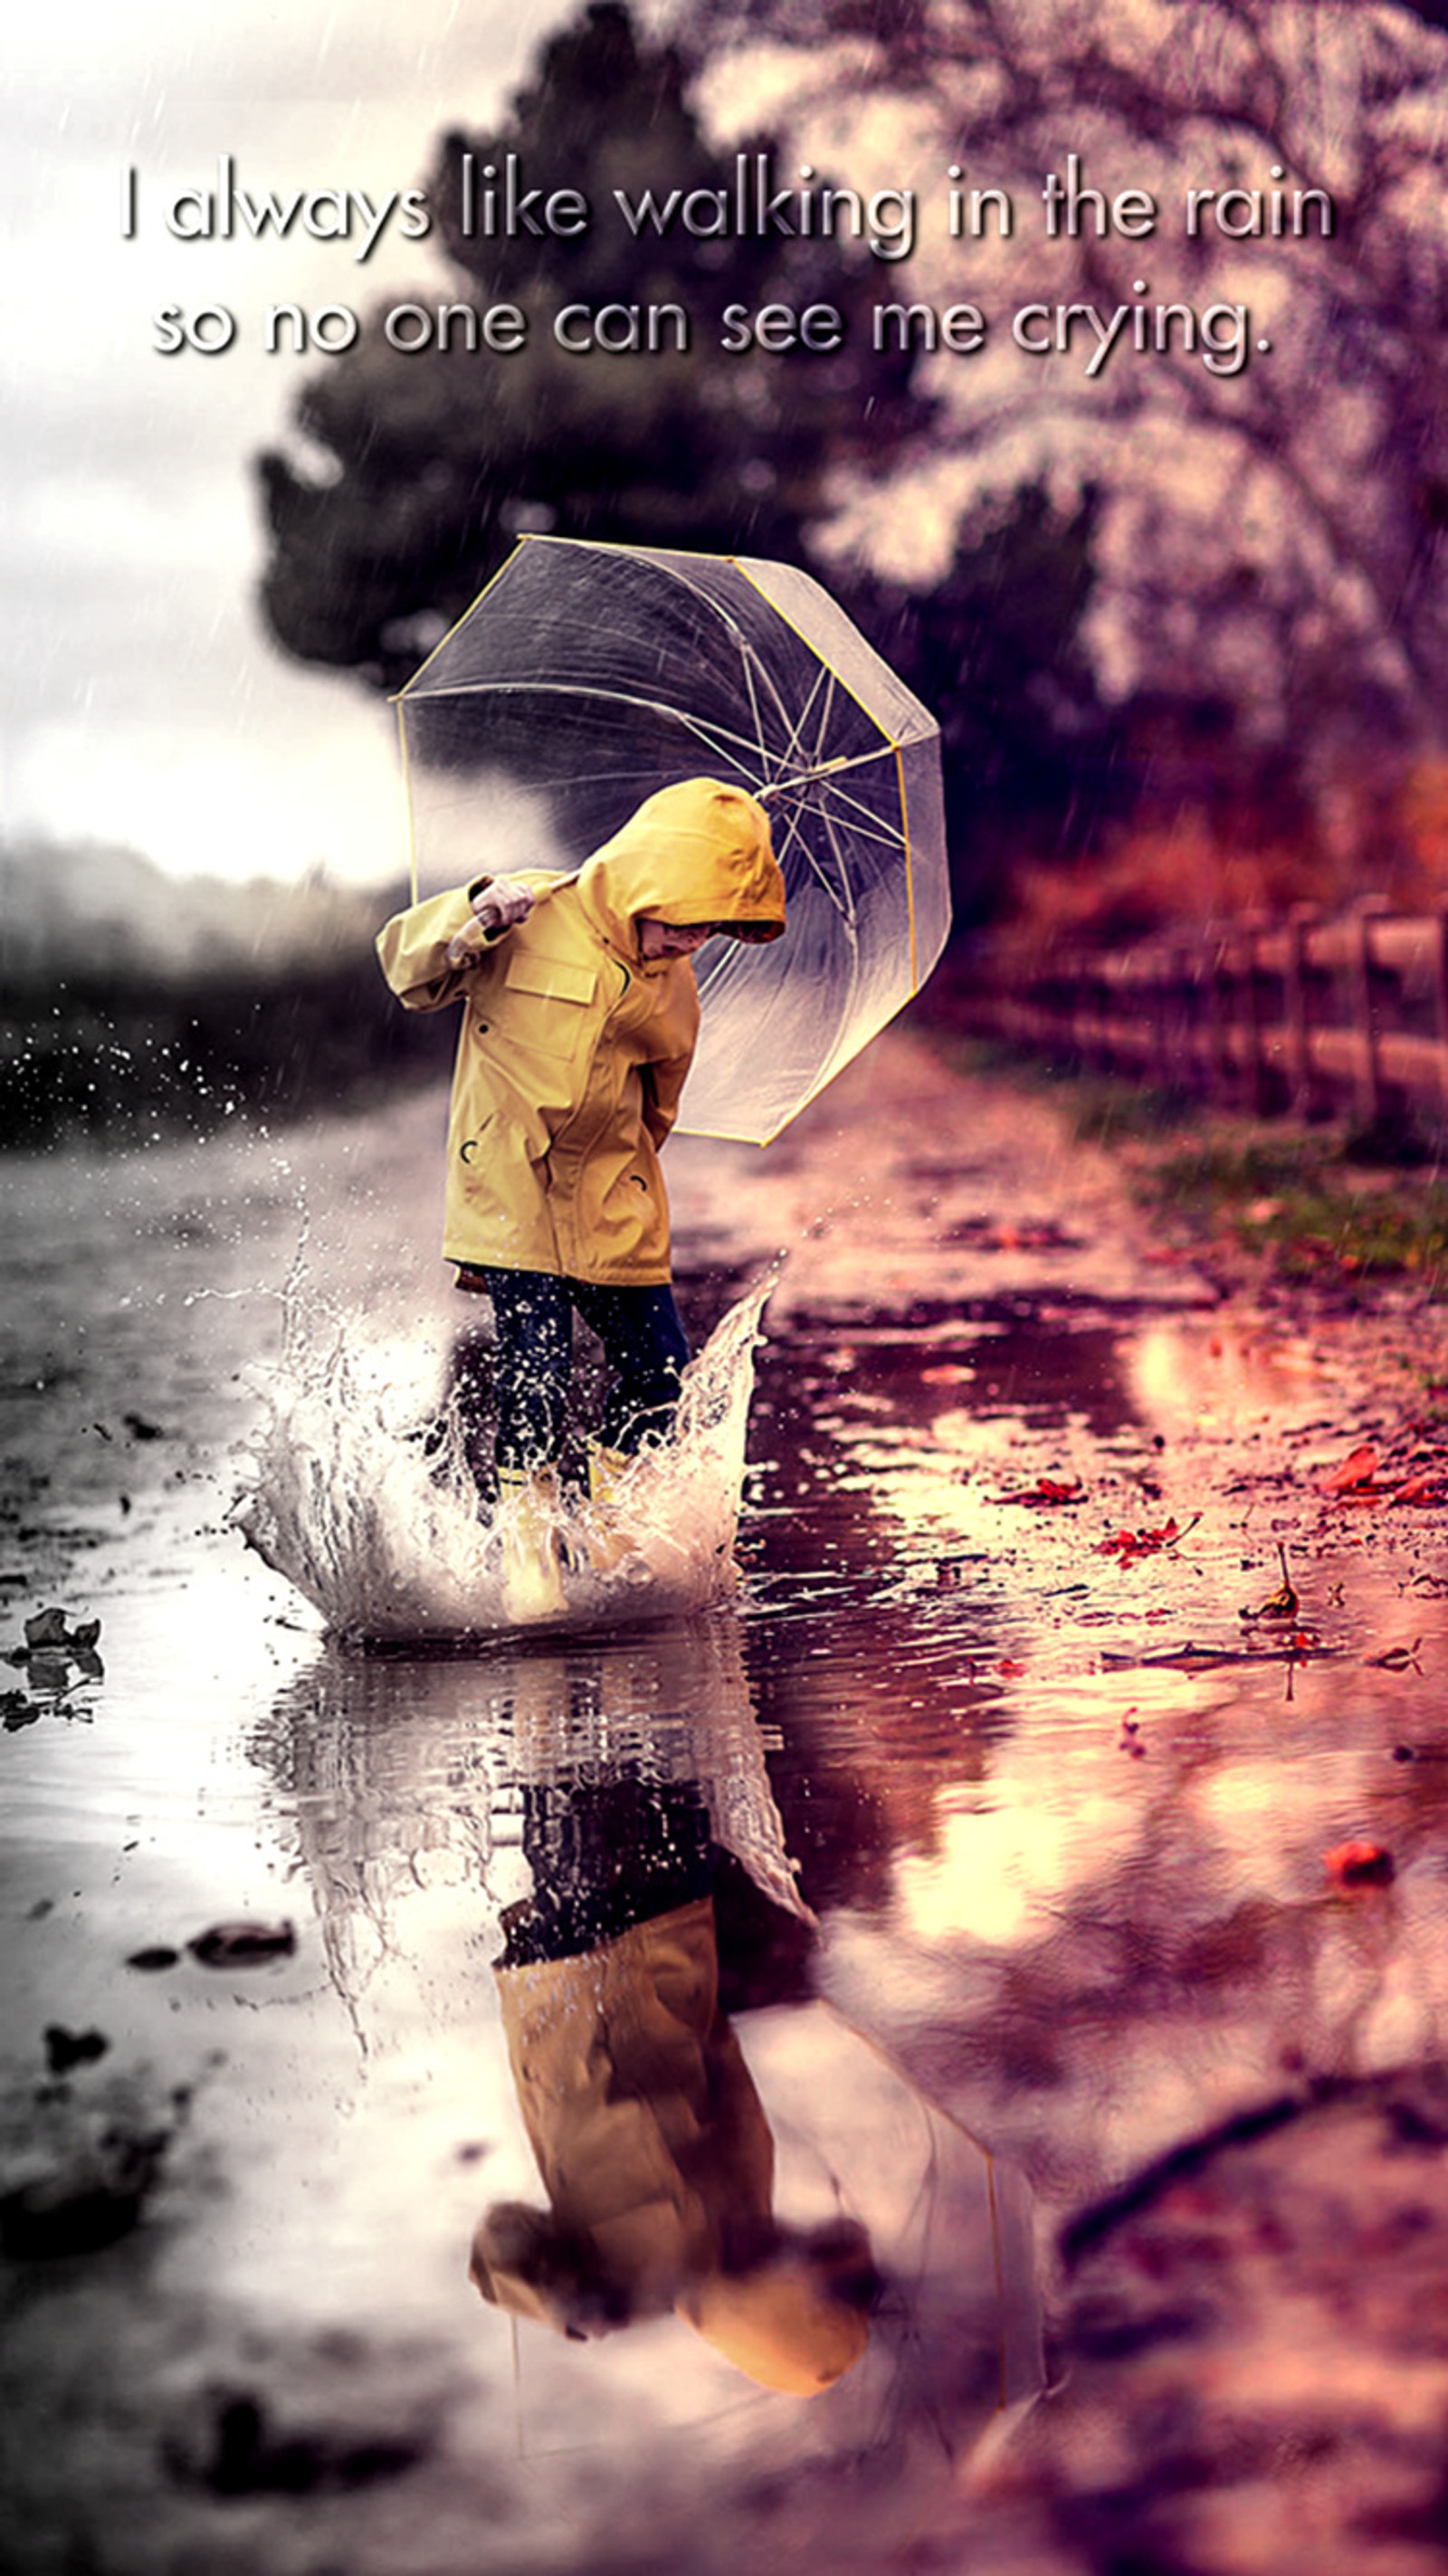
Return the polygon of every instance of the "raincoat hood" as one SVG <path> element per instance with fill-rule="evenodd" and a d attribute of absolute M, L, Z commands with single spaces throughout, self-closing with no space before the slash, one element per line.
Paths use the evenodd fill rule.
<path fill-rule="evenodd" d="M 634 922 L 647 916 L 677 927 L 715 921 L 735 936 L 750 941 L 776 940 L 785 930 L 785 885 L 772 848 L 768 819 L 761 804 L 743 790 L 705 777 L 677 782 L 647 798 L 620 830 L 585 862 L 577 881 L 580 901 L 617 942 L 634 945 Z"/>
<path fill-rule="evenodd" d="M 743 2276 L 716 2273 L 688 2285 L 674 2301 L 675 2310 L 718 2354 L 761 2388 L 804 2398 L 822 2394 L 857 2364 L 869 2344 L 869 2319 L 858 2307 L 842 2301 L 812 2267 L 797 2257 L 784 2257 Z M 625 2326 L 638 2311 L 628 2293 L 606 2282 L 593 2247 L 555 2224 L 546 2213 L 507 2203 L 485 2215 L 474 2235 L 468 2273 L 487 2302 L 579 2341 Z"/>

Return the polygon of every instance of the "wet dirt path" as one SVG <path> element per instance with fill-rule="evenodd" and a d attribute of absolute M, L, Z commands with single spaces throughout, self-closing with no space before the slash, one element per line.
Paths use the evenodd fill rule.
<path fill-rule="evenodd" d="M 247 1372 L 274 1365 L 303 1197 L 315 1283 L 395 1336 L 400 1384 L 421 1326 L 451 1327 L 434 1260 L 435 1102 L 282 1140 L 21 1171 L 7 1457 L 11 1620 L 63 1603 L 73 1647 L 17 1668 L 6 1719 L 8 2187 L 21 2191 L 104 2141 L 164 2139 L 136 2228 L 95 2253 L 9 2259 L 11 2465 L 32 2569 L 500 2569 L 711 2568 L 763 2547 L 780 2566 L 884 2565 L 916 2534 L 973 2532 L 971 2561 L 1094 2564 L 1090 2546 L 961 2487 L 1003 2377 L 1024 2389 L 1042 2316 L 1055 2331 L 1060 2224 L 1182 2138 L 1318 2078 L 1369 2077 L 1443 2047 L 1448 1594 L 1440 1508 L 1358 1504 L 1323 1489 L 1355 1444 L 1401 1438 L 1415 1384 L 1408 1331 L 1225 1310 L 1141 1225 L 1108 1161 L 1073 1146 L 1041 1103 L 955 1074 L 898 1034 L 831 1090 L 768 1156 L 681 1139 L 669 1150 L 683 1301 L 698 1332 L 783 1249 L 758 1372 L 739 1601 L 700 1624 L 448 1662 L 342 1656 L 226 1528 L 232 1445 L 256 1414 Z M 719 1976 L 775 2138 L 780 2209 L 801 2229 L 844 2211 L 868 2230 L 885 2287 L 868 2361 L 812 2406 L 759 2391 L 667 2317 L 579 2348 L 480 2306 L 462 2271 L 481 2205 L 540 2196 L 497 2018 L 499 1923 L 536 1877 L 545 1792 L 640 1778 L 703 1806 L 721 1850 Z M 228 1917 L 294 1922 L 292 1951 L 218 1973 L 184 1941 Z M 1282 1541 L 1299 1601 L 1291 1622 L 1242 1620 L 1279 1586 Z M 1357 1840 L 1392 1862 L 1346 1887 L 1328 1857 Z M 73 1638 L 96 1615 L 104 1671 L 88 1673 Z M 50 2030 L 105 2050 L 59 2069 Z M 778 1908 L 792 1865 L 812 1923 Z M 177 1955 L 153 1972 L 126 1963 L 148 1945 Z"/>
<path fill-rule="evenodd" d="M 1076 2198 L 1295 2067 L 1374 2068 L 1438 2045 L 1443 1888 L 1437 1848 L 1448 1745 L 1440 1693 L 1448 1622 L 1443 1506 L 1372 1504 L 1329 1488 L 1358 1446 L 1405 1458 L 1440 1338 L 1385 1303 L 1372 1319 L 1225 1307 L 1133 1210 L 1109 1159 L 1068 1144 L 1049 1109 L 998 1085 L 959 1086 L 927 1055 L 901 1050 L 868 1078 L 869 1132 L 887 1151 L 788 1262 L 755 1412 L 763 1436 L 783 1426 L 781 1484 L 765 1491 L 750 1619 L 770 1694 L 882 1814 L 886 1883 L 828 1927 L 825 1974 L 849 2011 L 863 2008 L 954 2103 L 1025 2158 L 1038 2188 Z M 1390 1915 L 1341 1902 L 1326 1857 L 1352 1838 L 1380 1841 L 1397 1865 Z M 843 1099 L 832 1150 L 856 1170 L 864 1081 Z M 1279 1592 L 1284 1545 L 1299 1606 L 1293 1618 L 1243 1618 Z M 961 2031 L 964 1992 L 984 2006 L 990 2039 Z"/>

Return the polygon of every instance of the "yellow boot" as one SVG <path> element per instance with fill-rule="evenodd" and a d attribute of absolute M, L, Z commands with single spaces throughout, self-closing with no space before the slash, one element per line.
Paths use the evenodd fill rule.
<path fill-rule="evenodd" d="M 629 1455 L 596 1441 L 588 1442 L 588 1464 L 590 1511 L 588 1546 L 589 1563 L 593 1572 L 611 1573 L 626 1556 L 633 1552 L 634 1543 L 620 1524 L 617 1507 L 622 1482 L 632 1462 Z"/>
<path fill-rule="evenodd" d="M 502 1542 L 504 1607 L 510 1620 L 520 1625 L 560 1616 L 566 1607 L 559 1566 L 556 1533 L 559 1505 L 556 1475 L 550 1467 L 536 1470 L 500 1469 L 498 1526 Z"/>

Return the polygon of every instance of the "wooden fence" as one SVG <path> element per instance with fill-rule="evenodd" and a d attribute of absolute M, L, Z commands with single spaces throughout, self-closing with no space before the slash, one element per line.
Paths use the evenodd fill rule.
<path fill-rule="evenodd" d="M 1028 964 L 981 952 L 967 971 L 963 1016 L 975 1030 L 1173 1087 L 1195 1088 L 1251 1114 L 1348 1115 L 1367 1126 L 1416 1110 L 1448 1118 L 1448 908 L 1417 918 L 1395 915 L 1373 898 L 1330 920 L 1303 906 L 1280 921 L 1244 920 L 1203 933 L 1164 937 L 1116 953 L 1054 950 Z"/>

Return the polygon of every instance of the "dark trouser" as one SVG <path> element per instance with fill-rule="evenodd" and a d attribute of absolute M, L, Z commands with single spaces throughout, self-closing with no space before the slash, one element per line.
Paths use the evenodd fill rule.
<path fill-rule="evenodd" d="M 523 1846 L 535 1880 L 531 1899 L 508 1909 L 502 1920 L 507 1944 L 498 1965 L 509 1966 L 582 1955 L 645 1920 L 651 1920 L 712 1892 L 715 1859 L 707 1803 L 698 1784 L 649 1781 L 623 1769 L 593 1781 L 578 1779 L 523 1786 Z"/>
<path fill-rule="evenodd" d="M 526 1470 L 553 1462 L 561 1449 L 571 1372 L 572 1315 L 575 1307 L 601 1343 L 612 1378 L 599 1431 L 604 1444 L 627 1453 L 669 1432 L 678 1400 L 682 1373 L 691 1352 L 670 1286 L 602 1286 L 541 1273 L 491 1268 L 471 1276 L 491 1294 L 496 1328 L 494 1379 L 496 1464 L 503 1470 Z"/>

